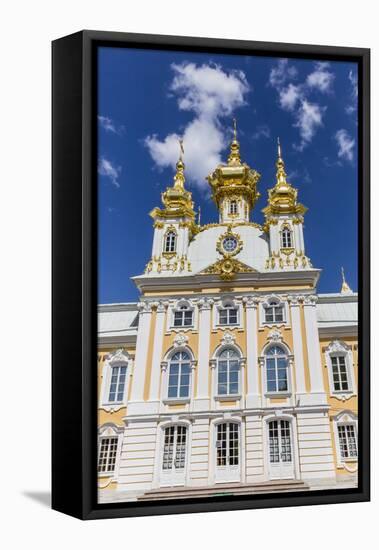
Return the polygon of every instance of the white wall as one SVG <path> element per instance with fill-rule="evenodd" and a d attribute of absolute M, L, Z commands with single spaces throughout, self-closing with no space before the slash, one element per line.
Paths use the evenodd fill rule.
<path fill-rule="evenodd" d="M 167 540 L 179 541 L 182 550 L 207 547 L 232 548 L 237 546 L 292 549 L 306 544 L 307 550 L 335 548 L 356 549 L 366 540 L 375 538 L 379 504 L 355 504 L 302 508 L 236 512 L 91 522 L 85 524 L 50 510 L 39 503 L 49 489 L 50 317 L 50 40 L 84 28 L 152 33 L 192 35 L 290 42 L 373 47 L 373 100 L 377 102 L 379 73 L 377 56 L 379 49 L 375 3 L 371 0 L 336 2 L 321 0 L 312 3 L 296 0 L 255 2 L 236 0 L 170 2 L 166 0 L 135 2 L 128 1 L 72 0 L 49 2 L 45 0 L 3 2 L 1 33 L 1 188 L 2 298 L 2 436 L 8 439 L 7 452 L 0 452 L 2 464 L 1 504 L 2 534 L 9 548 L 67 549 L 67 547 L 105 549 L 114 545 L 131 548 L 136 545 L 154 549 L 167 548 Z M 373 151 L 378 150 L 378 116 L 375 104 L 373 110 Z M 27 355 L 28 360 L 4 365 L 5 357 Z M 377 163 L 373 165 L 372 182 L 378 182 Z M 378 199 L 378 186 L 373 184 L 374 209 Z M 12 391 L 9 377 L 17 381 L 17 396 Z M 372 258 L 376 274 L 379 269 L 379 256 Z M 376 215 L 373 236 L 379 231 L 379 219 Z M 372 406 L 377 414 L 379 402 L 377 398 Z M 373 296 L 377 297 L 378 285 L 373 285 Z M 27 497 L 26 493 L 37 493 L 38 498 Z M 373 340 L 374 358 L 378 344 Z"/>

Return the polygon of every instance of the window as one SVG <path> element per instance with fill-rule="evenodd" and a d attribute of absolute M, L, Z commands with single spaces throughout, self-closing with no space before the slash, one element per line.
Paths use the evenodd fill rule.
<path fill-rule="evenodd" d="M 357 450 L 357 444 L 356 439 L 355 428 L 354 424 L 345 424 L 341 425 L 338 425 L 338 436 L 340 451 L 340 455 L 342 459 L 348 459 L 357 458 L 358 455 Z"/>
<path fill-rule="evenodd" d="M 189 396 L 190 385 L 191 363 L 190 357 L 188 353 L 184 351 L 179 351 L 173 355 L 169 363 L 168 393 L 168 398 L 188 398 Z"/>
<path fill-rule="evenodd" d="M 219 324 L 222 325 L 234 325 L 238 324 L 238 309 L 233 306 L 234 305 L 228 304 L 230 305 L 225 305 L 223 308 L 219 310 Z"/>
<path fill-rule="evenodd" d="M 292 248 L 292 235 L 291 230 L 287 227 L 285 227 L 281 232 L 281 247 L 284 248 Z"/>
<path fill-rule="evenodd" d="M 176 249 L 176 238 L 177 236 L 175 232 L 171 230 L 166 233 L 165 237 L 164 248 L 164 252 L 167 253 L 174 253 Z"/>
<path fill-rule="evenodd" d="M 109 389 L 108 399 L 109 403 L 118 402 L 122 402 L 124 398 L 125 385 L 127 366 L 111 366 L 111 377 Z"/>
<path fill-rule="evenodd" d="M 232 215 L 236 215 L 238 213 L 237 202 L 236 200 L 231 200 L 229 204 L 229 214 Z"/>
<path fill-rule="evenodd" d="M 185 327 L 192 326 L 193 322 L 193 312 L 187 305 L 183 305 L 179 307 L 179 309 L 174 312 L 174 327 Z"/>
<path fill-rule="evenodd" d="M 265 307 L 265 323 L 275 323 L 284 322 L 284 308 L 282 304 L 275 300 L 271 300 Z"/>
<path fill-rule="evenodd" d="M 217 425 L 216 443 L 217 455 L 217 467 L 232 466 L 237 466 L 239 463 L 239 424 L 231 422 L 229 423 L 222 423 Z"/>
<path fill-rule="evenodd" d="M 218 359 L 217 393 L 219 396 L 226 395 L 234 395 L 239 393 L 239 374 L 240 366 L 239 355 L 235 350 L 228 348 L 221 352 Z"/>
<path fill-rule="evenodd" d="M 268 393 L 287 392 L 288 390 L 288 361 L 287 356 L 283 349 L 278 346 L 274 346 L 269 348 L 266 354 L 266 368 L 267 390 Z"/>
<path fill-rule="evenodd" d="M 165 429 L 164 434 L 164 443 L 162 465 L 163 470 L 181 470 L 185 469 L 187 433 L 187 427 L 179 425 L 177 426 L 170 426 Z"/>
<path fill-rule="evenodd" d="M 335 356 L 331 356 L 332 374 L 334 391 L 349 391 L 349 386 L 347 368 L 346 362 L 345 355 L 337 355 Z"/>
<path fill-rule="evenodd" d="M 100 439 L 99 446 L 98 473 L 114 473 L 115 469 L 117 455 L 118 437 L 104 437 Z"/>

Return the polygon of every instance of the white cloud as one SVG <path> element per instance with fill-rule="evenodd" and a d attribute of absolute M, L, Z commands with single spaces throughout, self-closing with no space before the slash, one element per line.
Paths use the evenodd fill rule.
<path fill-rule="evenodd" d="M 292 111 L 296 107 L 299 100 L 301 99 L 302 95 L 301 87 L 294 85 L 291 82 L 288 87 L 284 88 L 279 91 L 279 101 L 282 108 L 286 110 Z"/>
<path fill-rule="evenodd" d="M 109 117 L 98 115 L 98 120 L 100 125 L 105 131 L 113 133 L 120 135 L 124 132 L 125 128 L 124 126 L 120 125 L 118 125 Z"/>
<path fill-rule="evenodd" d="M 193 63 L 185 62 L 179 65 L 173 64 L 174 77 L 170 87 L 171 92 L 177 99 L 179 109 L 194 113 L 194 119 L 187 124 L 181 136 L 184 141 L 186 173 L 188 179 L 200 187 L 206 187 L 205 177 L 221 162 L 221 153 L 226 145 L 225 135 L 221 128 L 220 117 L 229 116 L 239 107 L 245 105 L 245 97 L 249 89 L 245 74 L 241 71 L 232 71 L 228 73 L 223 70 L 221 66 L 213 64 L 205 64 L 198 66 Z M 174 167 L 178 159 L 179 149 L 179 134 L 171 133 L 161 140 L 156 135 L 146 136 L 145 143 L 157 167 Z"/>
<path fill-rule="evenodd" d="M 297 113 L 297 121 L 294 125 L 299 128 L 300 135 L 302 140 L 300 146 L 297 146 L 301 151 L 312 139 L 317 130 L 318 127 L 322 125 L 322 120 L 326 107 L 321 107 L 315 103 L 311 103 L 305 99 L 301 101 L 301 105 Z"/>
<path fill-rule="evenodd" d="M 326 93 L 331 91 L 332 86 L 335 76 L 335 75 L 327 69 L 330 67 L 329 63 L 322 62 L 318 62 L 316 65 L 315 70 L 307 76 L 306 83 L 310 88 L 318 89 L 321 92 Z"/>
<path fill-rule="evenodd" d="M 353 160 L 354 152 L 355 141 L 349 134 L 346 129 L 341 129 L 336 132 L 335 137 L 338 147 L 338 157 L 342 159 L 347 160 L 351 162 Z"/>
<path fill-rule="evenodd" d="M 348 76 L 351 86 L 351 103 L 346 106 L 345 110 L 347 114 L 354 114 L 357 109 L 358 87 L 358 77 L 356 71 L 354 71 L 350 70 Z"/>
<path fill-rule="evenodd" d="M 322 62 L 317 62 L 312 72 L 308 74 L 304 81 L 294 84 L 289 81 L 299 77 L 296 68 L 290 65 L 287 59 L 281 59 L 277 63 L 270 71 L 269 82 L 277 91 L 279 104 L 282 109 L 291 113 L 294 118 L 294 126 L 298 128 L 301 140 L 299 144 L 293 144 L 293 147 L 298 150 L 302 150 L 311 142 L 319 127 L 323 126 L 323 118 L 327 108 L 314 101 L 309 99 L 312 93 L 316 91 L 318 92 L 327 93 L 331 91 L 335 75 L 329 70 L 330 64 Z"/>
<path fill-rule="evenodd" d="M 271 133 L 270 128 L 266 125 L 259 125 L 256 130 L 252 136 L 252 138 L 256 140 L 261 138 L 262 137 L 267 138 L 267 139 L 271 137 Z"/>
<path fill-rule="evenodd" d="M 110 161 L 103 157 L 98 160 L 98 174 L 105 177 L 109 178 L 113 185 L 120 187 L 118 179 L 121 172 L 121 167 L 115 167 Z"/>
<path fill-rule="evenodd" d="M 296 79 L 298 73 L 296 67 L 289 65 L 289 59 L 279 59 L 276 66 L 272 68 L 270 72 L 269 81 L 272 86 L 276 88 L 280 88 L 289 80 Z"/>

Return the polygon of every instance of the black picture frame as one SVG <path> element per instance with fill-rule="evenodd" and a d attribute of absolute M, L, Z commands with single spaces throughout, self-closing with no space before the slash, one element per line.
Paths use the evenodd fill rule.
<path fill-rule="evenodd" d="M 52 127 L 53 185 L 53 243 L 52 382 L 52 506 L 55 510 L 83 519 L 92 519 L 212 511 L 369 501 L 370 495 L 370 211 L 370 49 L 185 37 L 92 31 L 87 30 L 56 40 L 52 43 L 52 65 L 53 123 Z M 359 85 L 358 131 L 359 135 L 358 163 L 359 193 L 358 211 L 359 269 L 359 389 L 359 448 L 360 464 L 357 488 L 277 495 L 267 494 L 256 496 L 224 497 L 157 502 L 98 504 L 96 499 L 97 457 L 96 378 L 97 308 L 97 134 L 96 128 L 97 82 L 96 50 L 99 46 L 106 46 L 270 56 L 299 57 L 306 59 L 355 61 L 358 65 Z"/>

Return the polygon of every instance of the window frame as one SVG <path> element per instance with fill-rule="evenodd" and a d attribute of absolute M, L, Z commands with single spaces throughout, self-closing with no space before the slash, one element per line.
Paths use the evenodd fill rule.
<path fill-rule="evenodd" d="M 166 230 L 166 231 L 163 238 L 163 242 L 162 253 L 165 255 L 175 255 L 177 250 L 177 245 L 178 235 L 176 230 L 172 227 L 171 227 Z M 168 243 L 168 239 L 172 234 L 173 236 L 173 246 L 169 246 L 170 250 L 167 250 Z M 173 248 L 173 250 L 170 249 Z"/>
<path fill-rule="evenodd" d="M 123 440 L 124 432 L 124 428 L 116 425 L 112 423 L 106 423 L 99 427 L 98 431 L 97 452 L 97 474 L 98 478 L 104 478 L 102 477 L 110 478 L 110 481 L 117 480 L 119 471 L 120 462 Z M 114 469 L 100 472 L 99 469 L 100 454 L 102 441 L 108 438 L 113 438 L 117 439 L 117 443 L 115 460 Z"/>
<path fill-rule="evenodd" d="M 190 301 L 186 299 L 180 299 L 175 302 L 171 302 L 170 313 L 167 317 L 167 323 L 166 325 L 167 331 L 183 332 L 196 330 L 198 314 L 194 304 Z M 191 325 L 180 325 L 175 326 L 175 314 L 181 311 L 181 308 L 185 306 L 188 308 L 187 310 L 192 312 L 192 321 Z"/>
<path fill-rule="evenodd" d="M 354 370 L 353 355 L 351 347 L 343 341 L 335 338 L 335 340 L 331 341 L 324 351 L 328 373 L 329 391 L 330 395 L 340 400 L 344 401 L 358 394 L 357 393 Z M 335 388 L 333 372 L 333 357 L 344 357 L 345 362 L 348 386 L 348 390 L 342 389 L 337 391 Z"/>
<path fill-rule="evenodd" d="M 289 326 L 289 317 L 288 302 L 277 295 L 270 295 L 265 298 L 265 300 L 260 303 L 260 327 L 271 326 Z M 266 312 L 268 308 L 272 307 L 273 303 L 275 303 L 276 307 L 280 307 L 282 310 L 282 321 L 272 320 L 274 321 L 267 321 Z"/>
<path fill-rule="evenodd" d="M 229 216 L 237 216 L 238 214 L 238 203 L 236 199 L 231 199 L 229 202 L 229 208 L 228 210 Z"/>
<path fill-rule="evenodd" d="M 243 327 L 243 314 L 242 303 L 233 299 L 226 298 L 217 303 L 214 304 L 213 315 L 213 330 L 221 329 L 222 330 L 232 330 L 236 328 L 241 330 Z M 231 310 L 235 309 L 237 314 L 237 322 L 232 324 L 221 324 L 221 311 L 226 310 L 232 311 Z M 229 313 L 228 319 L 230 315 Z"/>
<path fill-rule="evenodd" d="M 191 354 L 185 349 L 180 349 L 173 352 L 168 360 L 167 371 L 167 381 L 166 396 L 166 400 L 171 402 L 172 401 L 178 402 L 179 401 L 188 401 L 191 399 L 192 383 L 192 363 Z M 174 396 L 169 396 L 170 385 L 170 381 L 171 369 L 172 365 L 178 363 L 178 371 L 177 375 L 178 379 L 176 395 Z M 181 397 L 180 392 L 182 385 L 182 376 L 187 375 L 182 373 L 182 364 L 187 365 L 187 363 L 189 368 L 188 377 L 188 395 L 182 396 Z M 182 356 L 179 360 L 174 361 L 174 357 L 179 354 L 186 354 L 189 360 L 183 360 Z"/>
<path fill-rule="evenodd" d="M 124 348 L 119 349 L 109 353 L 102 367 L 102 379 L 99 403 L 99 407 L 107 411 L 113 410 L 116 411 L 126 406 L 129 389 L 130 379 L 133 361 L 128 352 Z M 109 397 L 113 371 L 114 368 L 119 368 L 124 366 L 126 369 L 123 396 L 121 400 L 110 401 Z"/>
<path fill-rule="evenodd" d="M 293 233 L 292 229 L 287 225 L 286 225 L 281 228 L 280 235 L 280 241 L 281 249 L 286 250 L 290 250 L 294 248 L 294 244 Z M 287 240 L 289 241 L 289 245 L 287 244 Z"/>
<path fill-rule="evenodd" d="M 216 400 L 237 400 L 241 398 L 242 392 L 242 382 L 243 382 L 241 374 L 242 372 L 242 368 L 243 358 L 240 351 L 235 346 L 227 344 L 218 350 L 214 358 L 216 362 L 215 376 L 214 385 L 214 395 Z M 229 386 L 234 382 L 230 382 L 230 365 L 229 367 L 230 357 L 227 358 L 227 383 L 226 381 L 227 389 L 227 393 L 219 393 L 219 387 L 220 383 L 219 379 L 220 373 L 220 359 L 225 351 L 233 351 L 235 354 L 235 359 L 238 363 L 237 389 L 237 393 L 230 393 Z"/>
<path fill-rule="evenodd" d="M 357 469 L 350 470 L 346 463 L 358 463 L 359 459 L 359 441 L 358 420 L 357 416 L 352 410 L 347 409 L 340 412 L 340 413 L 333 417 L 333 428 L 334 440 L 336 452 L 337 464 L 337 468 L 343 468 L 347 469 L 350 473 L 354 473 Z M 343 457 L 342 455 L 339 434 L 339 426 L 353 426 L 354 428 L 355 443 L 357 452 L 357 457 Z"/>
<path fill-rule="evenodd" d="M 289 397 L 292 393 L 291 359 L 292 357 L 286 348 L 282 343 L 270 342 L 265 348 L 262 356 L 260 360 L 263 367 L 263 392 L 266 397 Z M 286 358 L 286 376 L 287 390 L 273 390 L 268 388 L 268 369 L 267 360 L 270 356 L 267 355 L 270 349 L 277 348 L 283 353 L 271 356 L 275 358 L 275 382 L 276 387 L 279 387 L 279 383 L 277 358 Z"/>

